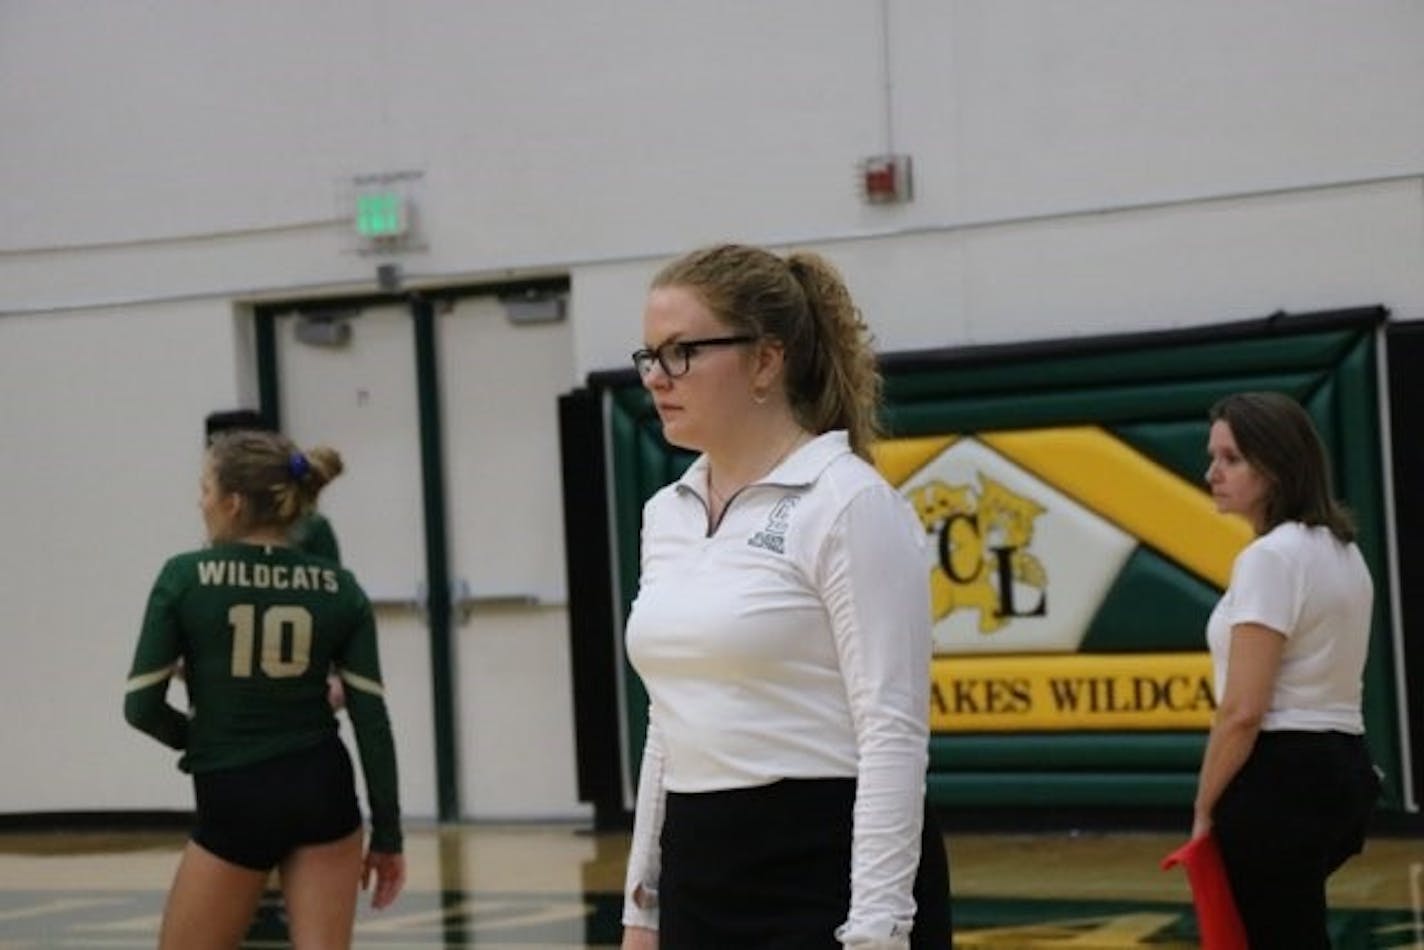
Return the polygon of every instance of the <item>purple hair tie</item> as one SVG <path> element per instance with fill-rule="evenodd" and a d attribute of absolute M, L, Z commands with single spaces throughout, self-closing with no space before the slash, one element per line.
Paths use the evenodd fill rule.
<path fill-rule="evenodd" d="M 288 469 L 290 474 L 295 480 L 300 481 L 304 479 L 310 470 L 310 463 L 307 457 L 302 452 L 294 452 L 289 456 Z"/>

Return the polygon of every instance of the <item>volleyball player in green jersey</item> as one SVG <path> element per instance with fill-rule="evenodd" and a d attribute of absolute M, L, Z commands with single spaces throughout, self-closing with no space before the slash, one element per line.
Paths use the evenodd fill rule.
<path fill-rule="evenodd" d="M 298 517 L 289 530 L 289 543 L 294 549 L 341 563 L 338 541 L 330 522 L 321 512 L 313 507 Z M 228 431 L 275 431 L 261 413 L 255 410 L 244 408 L 211 412 L 204 419 L 205 443 L 209 445 L 217 434 Z M 345 691 L 339 676 L 328 675 L 328 699 L 333 708 L 340 710 L 345 705 Z M 182 678 L 181 668 L 177 675 Z"/>
<path fill-rule="evenodd" d="M 125 717 L 133 725 L 183 754 L 178 766 L 193 775 L 198 823 L 184 851 L 165 909 L 159 948 L 232 948 L 240 945 L 272 869 L 278 868 L 294 946 L 345 947 L 351 942 L 357 893 L 375 875 L 373 906 L 384 907 L 397 897 L 405 878 L 394 747 L 383 695 L 372 607 L 351 573 L 331 561 L 297 551 L 289 543 L 291 524 L 313 505 L 322 487 L 342 470 L 340 456 L 324 447 L 301 453 L 283 435 L 241 430 L 217 435 L 209 447 L 202 477 L 200 503 L 211 547 L 174 556 L 164 565 L 151 592 L 126 692 Z M 366 782 L 372 823 L 369 849 L 365 851 L 352 767 L 327 698 L 326 672 L 334 668 L 342 678 Z M 190 712 L 174 709 L 166 700 L 167 685 L 180 659 L 185 667 Z"/>

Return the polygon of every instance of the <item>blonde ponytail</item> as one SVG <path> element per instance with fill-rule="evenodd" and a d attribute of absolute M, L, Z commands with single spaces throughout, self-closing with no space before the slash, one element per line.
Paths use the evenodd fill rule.
<path fill-rule="evenodd" d="M 800 425 L 816 434 L 836 429 L 847 429 L 851 449 L 869 461 L 871 443 L 878 437 L 881 381 L 868 329 L 839 272 L 822 256 L 808 252 L 795 253 L 784 259 L 764 249 L 727 243 L 692 252 L 665 266 L 653 280 L 652 287 L 682 286 L 696 293 L 720 321 L 739 332 L 772 337 L 782 342 L 785 358 L 784 383 L 788 402 Z"/>
<path fill-rule="evenodd" d="M 288 438 L 276 433 L 253 430 L 219 432 L 212 440 L 208 452 L 215 480 L 222 491 L 239 493 L 245 499 L 247 528 L 275 527 L 285 529 L 312 510 L 322 489 L 343 471 L 345 465 L 336 450 L 322 445 L 302 453 Z"/>

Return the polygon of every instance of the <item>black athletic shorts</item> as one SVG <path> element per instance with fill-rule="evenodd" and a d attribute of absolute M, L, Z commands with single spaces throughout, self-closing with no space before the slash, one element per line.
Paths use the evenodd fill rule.
<path fill-rule="evenodd" d="M 197 824 L 191 838 L 206 850 L 227 861 L 253 870 L 270 871 L 297 847 L 338 841 L 361 827 L 362 819 L 356 798 L 354 776 L 349 755 L 340 738 L 334 734 L 317 747 L 299 750 L 247 766 L 193 775 L 197 806 Z"/>

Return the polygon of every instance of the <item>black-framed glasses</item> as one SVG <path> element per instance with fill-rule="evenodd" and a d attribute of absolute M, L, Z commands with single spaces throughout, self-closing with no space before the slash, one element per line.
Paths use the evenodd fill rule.
<path fill-rule="evenodd" d="M 651 373 L 655 363 L 660 366 L 666 376 L 676 378 L 683 376 L 689 371 L 692 357 L 700 348 L 712 346 L 728 346 L 753 342 L 759 338 L 754 335 L 736 335 L 730 336 L 669 341 L 654 349 L 642 348 L 632 353 L 633 363 L 640 376 L 645 377 Z"/>

